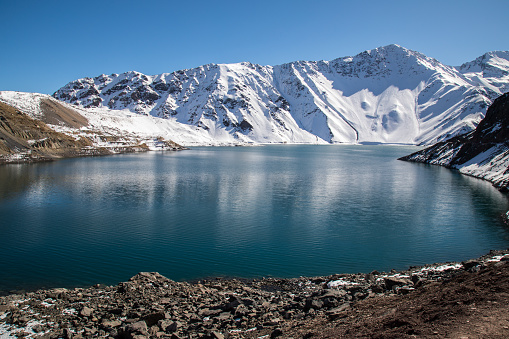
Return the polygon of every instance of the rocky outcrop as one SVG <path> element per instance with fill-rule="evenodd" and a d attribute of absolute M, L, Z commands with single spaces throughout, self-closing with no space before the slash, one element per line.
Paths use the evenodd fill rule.
<path fill-rule="evenodd" d="M 444 166 L 450 168 L 457 169 L 462 173 L 489 180 L 496 186 L 504 190 L 509 189 L 509 92 L 496 99 L 488 109 L 485 117 L 474 131 L 455 137 L 445 142 L 438 143 L 430 147 L 402 158 L 400 160 L 419 162 Z"/>
<path fill-rule="evenodd" d="M 419 293 L 419 289 L 446 280 L 463 272 L 478 272 L 491 263 L 509 260 L 508 251 L 497 251 L 483 257 L 462 263 L 438 264 L 412 268 L 403 272 L 356 274 L 341 274 L 324 277 L 283 279 L 269 278 L 249 280 L 216 278 L 193 283 L 173 281 L 155 272 L 143 272 L 116 286 L 103 286 L 69 289 L 62 288 L 10 295 L 0 298 L 0 334 L 43 336 L 47 338 L 78 338 L 101 337 L 132 338 L 202 338 L 285 337 L 287 330 L 322 317 L 332 320 L 345 318 L 358 302 L 372 298 Z"/>

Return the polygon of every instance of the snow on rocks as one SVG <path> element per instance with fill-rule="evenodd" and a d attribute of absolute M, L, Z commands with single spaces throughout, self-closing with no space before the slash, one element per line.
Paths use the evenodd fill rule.
<path fill-rule="evenodd" d="M 310 320 L 318 316 L 325 316 L 333 319 L 344 317 L 354 304 L 360 300 L 387 295 L 410 293 L 431 282 L 447 279 L 460 272 L 481 270 L 487 265 L 503 264 L 509 260 L 509 251 L 495 251 L 483 257 L 459 263 L 438 264 L 412 268 L 403 272 L 356 274 L 343 274 L 324 277 L 280 279 L 268 278 L 248 280 L 215 278 L 192 283 L 173 281 L 157 273 L 144 271 L 116 286 L 96 286 L 88 288 L 42 290 L 18 295 L 9 295 L 0 298 L 0 337 L 5 338 L 24 336 L 30 338 L 44 336 L 48 338 L 93 337 L 117 337 L 140 338 L 156 337 L 189 338 L 208 338 L 275 337 L 284 334 L 282 328 L 292 323 Z"/>

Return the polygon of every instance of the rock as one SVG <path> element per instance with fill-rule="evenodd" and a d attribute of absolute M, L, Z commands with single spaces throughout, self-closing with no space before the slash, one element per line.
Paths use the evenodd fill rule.
<path fill-rule="evenodd" d="M 326 312 L 326 315 L 332 320 L 339 318 L 345 317 L 347 314 L 347 312 L 351 307 L 349 303 L 344 303 L 344 304 L 338 307 L 331 309 Z"/>
<path fill-rule="evenodd" d="M 365 276 L 365 280 L 368 282 L 374 282 L 375 280 L 375 275 L 372 273 L 367 274 Z"/>
<path fill-rule="evenodd" d="M 178 321 L 165 320 L 161 320 L 158 324 L 160 328 L 164 331 L 168 333 L 172 333 L 177 331 L 178 329 L 182 327 L 182 323 L 181 323 Z"/>
<path fill-rule="evenodd" d="M 102 319 L 101 324 L 103 327 L 108 328 L 113 328 L 121 326 L 122 322 L 120 320 L 116 320 Z"/>
<path fill-rule="evenodd" d="M 1 315 L 8 311 L 10 307 L 7 305 L 0 305 L 0 315 Z"/>
<path fill-rule="evenodd" d="M 415 290 L 414 288 L 410 287 L 400 287 L 402 288 L 398 289 L 398 294 L 407 294 Z"/>
<path fill-rule="evenodd" d="M 413 285 L 412 281 L 408 279 L 404 278 L 389 277 L 385 277 L 384 280 L 386 287 L 388 290 L 392 290 L 395 287 L 409 285 Z"/>
<path fill-rule="evenodd" d="M 422 278 L 422 277 L 417 274 L 414 274 L 411 276 L 411 280 L 414 285 L 418 283 Z"/>
<path fill-rule="evenodd" d="M 70 329 L 66 328 L 63 331 L 63 335 L 64 339 L 69 339 L 73 338 L 73 333 Z"/>
<path fill-rule="evenodd" d="M 221 333 L 217 331 L 212 331 L 208 337 L 211 339 L 224 339 L 224 335 Z"/>
<path fill-rule="evenodd" d="M 46 293 L 46 297 L 48 298 L 57 299 L 64 299 L 68 290 L 64 288 L 57 288 L 55 289 L 50 290 Z"/>
<path fill-rule="evenodd" d="M 469 260 L 462 262 L 464 269 L 469 271 L 473 268 L 482 264 L 483 263 L 479 260 L 475 259 L 470 259 L 472 260 Z"/>
<path fill-rule="evenodd" d="M 133 335 L 132 338 L 133 339 L 148 339 L 149 337 L 145 335 L 135 334 L 137 335 Z"/>
<path fill-rule="evenodd" d="M 163 312 L 155 312 L 157 313 L 152 313 L 147 315 L 142 318 L 146 323 L 148 327 L 150 327 L 158 323 L 159 320 L 165 319 L 165 313 Z"/>
<path fill-rule="evenodd" d="M 92 314 L 94 310 L 86 306 L 84 306 L 81 310 L 79 314 L 84 317 L 90 317 Z"/>
<path fill-rule="evenodd" d="M 92 336 L 98 331 L 97 328 L 93 327 L 89 328 L 86 327 L 84 330 L 85 335 L 89 337 Z"/>
<path fill-rule="evenodd" d="M 249 309 L 244 305 L 240 304 L 236 309 L 234 313 L 235 317 L 241 317 L 245 316 L 249 313 Z"/>
<path fill-rule="evenodd" d="M 279 328 L 277 328 L 273 331 L 272 332 L 270 336 L 271 339 L 274 338 L 275 338 L 279 337 L 283 335 L 283 331 Z"/>
<path fill-rule="evenodd" d="M 223 306 L 223 310 L 226 311 L 234 311 L 240 304 L 240 300 L 235 297 L 230 297 L 228 301 L 229 301 L 228 303 Z"/>
<path fill-rule="evenodd" d="M 146 322 L 142 320 L 143 321 L 138 321 L 128 325 L 127 330 L 129 332 L 138 332 L 143 334 L 147 334 L 148 332 L 148 328 Z"/>
<path fill-rule="evenodd" d="M 324 306 L 324 302 L 322 300 L 314 299 L 307 299 L 306 302 L 304 309 L 306 310 L 313 309 L 320 309 Z"/>
<path fill-rule="evenodd" d="M 232 318 L 232 317 L 231 313 L 227 312 L 223 312 L 218 316 L 214 318 L 220 321 L 228 320 Z"/>
<path fill-rule="evenodd" d="M 33 325 L 32 329 L 35 333 L 39 333 L 44 331 L 43 327 L 39 324 L 38 324 L 34 326 Z"/>
<path fill-rule="evenodd" d="M 205 308 L 198 311 L 198 315 L 202 317 L 208 317 L 217 315 L 221 313 L 222 313 L 222 309 L 212 309 L 212 310 L 208 308 Z"/>

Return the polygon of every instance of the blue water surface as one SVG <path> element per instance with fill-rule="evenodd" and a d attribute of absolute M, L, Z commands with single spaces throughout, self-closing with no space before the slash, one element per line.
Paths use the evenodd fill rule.
<path fill-rule="evenodd" d="M 509 233 L 500 216 L 509 208 L 507 197 L 486 182 L 440 167 L 398 161 L 397 158 L 415 151 L 416 147 L 370 145 L 356 146 L 322 145 L 272 145 L 260 147 L 205 147 L 179 152 L 155 152 L 91 158 L 70 159 L 49 163 L 0 166 L 0 236 L 2 247 L 0 266 L 0 290 L 85 286 L 100 283 L 112 284 L 126 280 L 140 271 L 156 271 L 174 280 L 188 280 L 216 276 L 255 277 L 267 276 L 284 277 L 309 276 L 402 269 L 428 263 L 463 260 L 484 254 L 491 249 L 506 249 L 509 243 Z"/>

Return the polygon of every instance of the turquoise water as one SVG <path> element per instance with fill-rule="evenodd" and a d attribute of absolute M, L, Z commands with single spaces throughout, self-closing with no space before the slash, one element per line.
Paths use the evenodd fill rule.
<path fill-rule="evenodd" d="M 283 146 L 198 148 L 181 152 L 155 152 L 92 158 L 70 159 L 51 163 L 0 166 L 0 237 L 2 246 L 0 290 L 82 286 L 98 283 L 114 284 L 126 280 L 140 271 L 157 271 L 173 280 L 187 280 L 215 276 L 259 277 L 264 276 L 288 277 L 391 270 L 428 263 L 463 260 L 484 254 L 491 249 L 506 249 L 509 243 L 509 231 L 501 222 L 501 214 L 509 209 L 507 198 L 488 183 L 439 167 L 396 161 L 398 157 L 416 151 L 414 147 L 390 146 Z"/>

